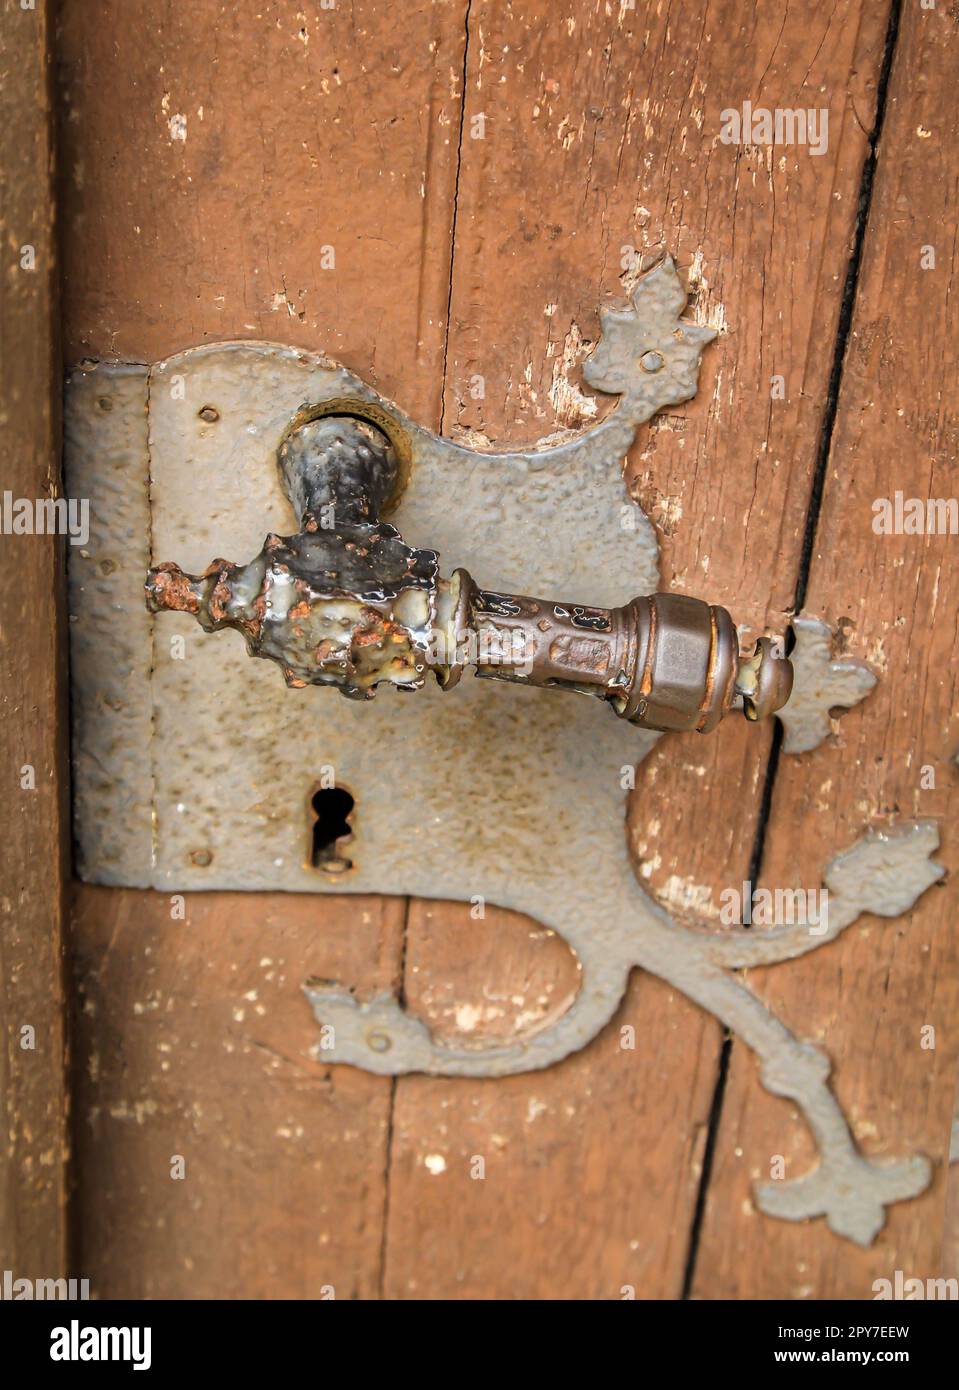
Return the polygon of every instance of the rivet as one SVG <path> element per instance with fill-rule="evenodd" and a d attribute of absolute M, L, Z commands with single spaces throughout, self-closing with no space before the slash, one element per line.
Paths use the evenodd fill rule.
<path fill-rule="evenodd" d="M 192 863 L 198 867 L 207 867 L 212 863 L 213 857 L 213 853 L 208 849 L 199 849 L 191 852 L 190 857 Z"/>
<path fill-rule="evenodd" d="M 210 405 L 205 405 L 198 411 L 198 417 L 208 423 L 213 423 L 218 421 L 220 417 L 218 410 L 214 407 Z"/>
<path fill-rule="evenodd" d="M 653 373 L 660 371 L 665 364 L 665 360 L 662 354 L 656 351 L 648 351 L 639 358 L 641 368 L 646 372 Z"/>
<path fill-rule="evenodd" d="M 376 1030 L 372 1030 L 366 1036 L 366 1040 L 371 1050 L 382 1053 L 388 1051 L 392 1045 L 392 1040 L 386 1033 Z"/>

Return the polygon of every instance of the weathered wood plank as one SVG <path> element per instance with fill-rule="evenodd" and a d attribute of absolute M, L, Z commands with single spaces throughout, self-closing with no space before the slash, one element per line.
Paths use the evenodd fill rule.
<path fill-rule="evenodd" d="M 659 980 L 635 979 L 614 1022 L 584 1052 L 542 1072 L 478 1082 L 411 1077 L 398 1080 L 393 1128 L 385 1296 L 392 1298 L 605 1298 L 671 1296 L 682 1284 L 688 1232 L 710 1103 L 718 1027 Z M 490 913 L 486 929 L 499 935 L 497 956 L 487 951 L 483 996 L 511 999 L 510 1024 L 534 1009 L 549 980 L 544 970 L 528 975 L 528 954 L 508 936 L 503 914 Z M 452 905 L 411 905 L 409 958 L 430 959 L 429 982 L 447 974 L 471 949 L 463 938 L 477 926 Z M 477 988 L 457 994 L 461 1014 L 471 1007 Z M 624 1027 L 634 1030 L 635 1048 L 621 1047 Z"/>
<path fill-rule="evenodd" d="M 959 1278 L 959 1089 L 957 1089 L 956 1104 L 953 1117 L 950 1147 L 950 1166 L 948 1171 L 945 1222 L 942 1258 L 942 1269 L 945 1277 Z"/>
<path fill-rule="evenodd" d="M 225 9 L 215 0 L 159 8 L 150 0 L 66 0 L 60 37 L 66 360 L 92 356 L 151 361 L 185 346 L 230 337 L 275 339 L 329 352 L 427 423 L 439 424 L 448 286 L 465 6 L 414 2 L 396 13 L 371 1 L 329 9 L 286 1 Z M 83 1269 L 105 1295 L 315 1296 L 321 1283 L 334 1282 L 338 1296 L 375 1296 L 378 1288 L 391 1082 L 310 1065 L 301 1054 L 317 1030 L 297 985 L 312 973 L 355 982 L 359 990 L 388 986 L 400 961 L 402 901 L 221 897 L 188 900 L 195 935 L 169 919 L 169 904 L 153 896 L 80 889 L 74 936 L 96 1015 L 81 1017 L 77 1051 L 80 1127 L 77 1179 Z M 241 994 L 262 986 L 263 924 L 283 941 L 287 979 L 270 985 L 269 1019 Z M 184 1184 L 169 1180 L 170 1155 L 192 1151 Z"/>
<path fill-rule="evenodd" d="M 427 423 L 437 421 L 448 294 L 458 101 L 455 79 L 462 66 L 465 4 L 435 5 L 419 0 L 403 5 L 402 24 L 377 0 L 328 8 L 285 0 L 228 8 L 214 0 L 196 0 L 188 6 L 158 6 L 151 0 L 65 0 L 60 41 L 65 355 L 69 363 L 91 354 L 151 362 L 182 348 L 232 338 L 268 339 L 328 352 Z"/>
<path fill-rule="evenodd" d="M 597 329 L 596 304 L 625 294 L 624 247 L 635 247 L 643 265 L 668 248 L 691 279 L 697 316 L 724 329 L 706 357 L 699 396 L 642 437 L 629 465 L 635 491 L 661 530 L 663 585 L 726 603 L 749 629 L 780 625 L 792 599 L 862 168 L 888 7 L 857 4 L 733 8 L 694 3 L 677 12 L 656 4 L 579 7 L 569 16 L 538 0 L 472 7 L 443 428 L 495 446 L 540 438 L 564 426 L 580 427 L 607 407 L 582 390 L 577 367 Z M 657 981 L 636 978 L 617 1021 L 592 1047 L 552 1072 L 492 1083 L 402 1079 L 397 1088 L 385 1288 L 392 1295 L 619 1297 L 624 1285 L 641 1297 L 676 1295 L 681 1291 L 719 1045 L 717 1026 Z M 717 913 L 720 888 L 747 876 L 769 736 L 732 725 L 710 739 L 665 740 L 639 774 L 630 830 L 646 883 L 671 910 Z M 720 111 L 747 101 L 794 107 L 828 104 L 831 138 L 821 157 L 800 146 L 773 151 L 720 144 Z M 465 925 L 455 910 L 413 906 L 408 947 L 422 993 L 457 971 Z M 636 1026 L 637 1051 L 619 1052 L 617 1026 Z M 469 1179 L 469 1155 L 486 1155 L 487 1180 Z M 785 399 L 770 400 L 775 374 L 785 376 Z"/>
<path fill-rule="evenodd" d="M 725 601 L 752 628 L 778 622 L 791 601 L 857 189 L 887 9 L 849 3 L 792 16 L 763 5 L 737 28 L 714 29 L 705 5 L 684 14 L 681 32 L 650 6 L 565 19 L 532 4 L 473 8 L 444 428 L 474 430 L 499 444 L 591 418 L 574 371 L 601 295 L 620 295 L 620 247 L 674 250 L 699 289 L 697 312 L 727 326 L 689 411 L 660 422 L 631 461 L 635 487 L 663 532 L 664 582 Z M 318 1279 L 367 1297 L 378 1288 L 376 1223 L 390 1205 L 385 1293 L 568 1296 L 674 1293 L 680 1288 L 718 1045 L 715 1025 L 655 981 L 634 980 L 621 1016 L 589 1052 L 544 1075 L 483 1084 L 409 1079 L 398 1083 L 389 1192 L 383 1176 L 387 1083 L 333 1071 L 324 1182 L 339 1196 L 326 1254 L 303 1255 L 301 1201 L 314 1201 L 313 1177 L 273 1130 L 238 1155 L 236 1137 L 262 1117 L 318 1141 L 314 1079 L 303 1080 L 299 970 L 372 983 L 389 978 L 400 953 L 396 905 L 378 907 L 361 956 L 341 956 L 357 903 L 288 906 L 291 968 L 276 1038 L 296 1069 L 278 1088 L 269 1053 L 257 1070 L 253 1021 L 225 1016 L 223 981 L 200 984 L 206 961 L 251 972 L 250 937 L 276 900 L 237 899 L 232 922 L 215 898 L 190 901 L 191 920 L 206 925 L 202 960 L 177 923 L 152 919 L 152 958 L 131 982 L 178 1000 L 169 1034 L 138 1013 L 105 943 L 140 939 L 135 924 L 151 898 L 84 891 L 77 932 L 89 988 L 118 1040 L 130 1039 L 134 1065 L 81 1086 L 88 1113 L 104 1100 L 119 1109 L 81 1142 L 80 1176 L 102 1159 L 111 1164 L 111 1201 L 83 1196 L 84 1253 L 102 1290 L 226 1291 L 204 1248 L 222 1227 L 231 1248 L 248 1238 L 253 1207 L 273 1239 L 264 1274 L 242 1260 L 228 1292 L 315 1290 Z M 212 3 L 166 12 L 115 3 L 65 7 L 66 148 L 68 155 L 67 329 L 71 352 L 154 357 L 205 337 L 268 336 L 328 349 L 427 421 L 439 421 L 464 9 L 420 6 L 405 12 L 401 38 L 376 5 L 354 6 L 354 27 L 335 29 L 337 11 L 303 17 L 286 3 L 233 16 L 230 34 Z M 714 910 L 718 889 L 746 873 L 767 743 L 733 728 L 714 740 L 664 744 L 641 774 L 630 829 L 650 886 L 674 909 Z M 413 907 L 405 986 L 412 1005 L 444 1031 L 458 1022 L 479 1037 L 554 1008 L 570 984 L 569 962 L 532 927 L 491 910 L 480 925 L 452 906 Z M 833 135 L 825 157 L 718 146 L 719 110 L 747 98 L 788 106 L 812 105 L 825 82 Z M 171 1272 L 157 1274 L 136 1206 L 136 1165 L 169 1167 L 168 1134 L 182 1122 L 200 1161 L 199 1209 L 176 1207 L 177 1182 L 157 1193 L 179 1244 L 157 1237 Z M 204 1083 L 185 1068 L 167 1077 L 159 1042 L 206 1053 L 225 1025 L 239 1054 Z M 181 1023 L 176 976 L 181 966 L 211 1015 Z M 192 1098 L 224 1113 L 222 1134 L 176 1108 Z M 116 126 L 144 130 L 144 150 L 117 149 Z M 347 1132 L 366 1108 L 364 1163 Z M 81 1021 L 82 1064 L 103 1034 Z M 277 1161 L 284 1177 L 267 1193 L 256 1174 Z M 637 1051 L 621 1051 L 617 1026 L 635 1024 Z M 787 399 L 770 404 L 770 377 L 787 376 Z M 134 1104 L 161 1095 L 158 1125 Z M 469 1177 L 472 1157 L 486 1157 L 486 1180 Z M 727 1205 L 751 1237 L 760 1222 Z M 334 246 L 335 272 L 322 269 L 321 246 Z M 487 381 L 481 402 L 469 393 L 477 372 Z M 483 115 L 484 140 L 473 140 L 472 117 Z M 110 1217 L 128 1228 L 120 1248 Z"/>
<path fill-rule="evenodd" d="M 948 867 L 955 862 L 957 699 L 955 535 L 876 535 L 873 502 L 901 491 L 905 497 L 955 497 L 957 421 L 952 392 L 958 357 L 950 304 L 955 289 L 957 112 L 944 95 L 955 83 L 955 24 L 948 12 L 907 5 L 895 52 L 854 312 L 812 563 L 807 606 L 844 630 L 846 652 L 872 662 L 881 679 L 866 703 L 842 717 L 836 738 L 813 753 L 781 762 L 775 788 L 762 876 L 766 886 L 818 886 L 822 865 L 869 827 L 911 817 L 938 819 L 943 842 L 939 859 Z M 921 1199 L 892 1208 L 886 1229 L 867 1252 L 840 1242 L 819 1221 L 794 1227 L 754 1215 L 747 1195 L 750 1177 L 768 1178 L 770 1157 L 783 1154 L 788 1178 L 806 1171 L 811 1155 L 805 1130 L 796 1117 L 758 1088 L 753 1060 L 735 1046 L 695 1286 L 701 1297 L 871 1297 L 873 1279 L 940 1276 L 946 1156 L 954 1100 L 959 1002 L 959 940 L 948 888 L 939 884 L 902 920 L 864 919 L 833 944 L 752 981 L 799 1034 L 821 1043 L 834 1060 L 834 1081 L 864 1152 L 875 1156 L 925 1152 L 937 1165 L 933 1186 Z M 934 248 L 935 268 L 922 269 L 926 246 Z"/>
<path fill-rule="evenodd" d="M 62 540 L 42 533 L 0 536 L 0 761 L 4 815 L 0 899 L 0 1265 L 18 1277 L 60 1277 L 66 1270 L 64 1199 L 66 1163 L 62 949 L 66 776 L 63 706 L 66 667 L 62 625 Z M 52 120 L 49 87 L 48 6 L 24 11 L 15 0 L 4 0 L 0 22 L 0 325 L 0 422 L 3 439 L 3 487 L 13 499 L 46 499 L 59 494 L 59 373 L 56 355 L 56 283 L 52 187 Z"/>
<path fill-rule="evenodd" d="M 181 902 L 153 892 L 79 887 L 74 918 L 77 1072 L 75 1077 L 78 1267 L 102 1298 L 321 1298 L 375 1297 L 378 1291 L 390 1104 L 390 1083 L 350 1068 L 332 1068 L 309 1055 L 319 1033 L 300 988 L 307 977 L 354 979 L 370 990 L 394 988 L 404 900 L 231 893 L 190 894 Z"/>

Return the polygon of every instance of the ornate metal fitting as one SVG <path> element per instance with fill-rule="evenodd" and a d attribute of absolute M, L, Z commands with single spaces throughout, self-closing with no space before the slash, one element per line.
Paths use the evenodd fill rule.
<path fill-rule="evenodd" d="M 408 547 L 393 526 L 379 519 L 380 510 L 396 488 L 400 467 L 388 435 L 357 417 L 328 415 L 293 428 L 280 446 L 278 462 L 291 502 L 301 516 L 301 533 L 285 538 L 269 534 L 261 553 L 246 566 L 215 559 L 200 576 L 191 576 L 169 561 L 152 568 L 146 581 L 149 607 L 193 613 L 207 632 L 230 626 L 244 633 L 250 653 L 279 663 L 289 686 L 332 685 L 349 698 L 369 699 L 383 682 L 407 691 L 421 688 L 430 669 L 445 690 L 456 686 L 467 664 L 483 677 L 597 696 L 628 722 L 654 730 L 712 730 L 735 703 L 754 721 L 783 707 L 792 689 L 792 667 L 769 638 L 760 639 L 751 655 L 740 659 L 735 626 L 726 610 L 683 595 L 659 594 L 610 609 L 479 589 L 465 568 L 441 579 L 436 551 Z"/>
<path fill-rule="evenodd" d="M 707 728 L 733 704 L 759 718 L 783 702 L 790 670 L 766 642 L 740 660 L 728 615 L 699 601 L 661 593 L 617 607 L 616 575 L 649 594 L 658 582 L 656 533 L 637 506 L 628 532 L 619 524 L 627 498 L 617 464 L 654 411 L 695 395 L 701 350 L 715 332 L 684 320 L 685 293 L 669 258 L 637 283 L 628 306 L 601 313 L 602 337 L 583 367 L 589 385 L 620 396 L 619 405 L 589 430 L 518 451 L 485 455 L 430 433 L 342 367 L 297 349 L 264 343 L 207 344 L 151 366 L 105 363 L 73 373 L 67 390 L 66 459 L 71 492 L 94 499 L 89 546 L 70 556 L 76 830 L 80 874 L 89 881 L 177 891 L 230 889 L 407 894 L 468 902 L 473 895 L 532 916 L 564 938 L 580 964 L 581 990 L 561 1018 L 490 1047 L 442 1041 L 389 992 L 365 998 L 330 980 L 304 980 L 304 994 L 324 1032 L 323 1059 L 381 1073 L 487 1077 L 547 1067 L 594 1040 L 616 1012 L 634 966 L 655 974 L 711 1013 L 756 1051 L 763 1085 L 800 1107 L 818 1144 L 819 1165 L 799 1177 L 755 1187 L 758 1208 L 789 1221 L 823 1216 L 837 1234 L 867 1245 L 882 1225 L 885 1205 L 917 1194 L 929 1183 L 930 1164 L 918 1154 L 881 1162 L 861 1155 L 830 1083 L 826 1051 L 793 1035 L 751 987 L 743 969 L 785 962 L 836 939 L 866 912 L 890 919 L 906 911 L 941 874 L 934 823 L 903 824 L 864 835 L 824 867 L 829 921 L 717 932 L 712 918 L 680 919 L 646 894 L 623 835 L 623 765 L 637 766 L 657 741 L 653 728 Z M 785 752 L 809 753 L 830 734 L 830 710 L 862 700 L 876 679 L 860 662 L 834 657 L 829 627 L 810 614 L 795 619 L 795 690 L 782 711 Z M 334 684 L 354 699 L 273 698 L 263 673 L 229 642 L 190 644 L 181 614 L 168 616 L 169 643 L 139 602 L 152 540 L 199 571 L 206 556 L 236 544 L 252 552 L 266 528 L 271 533 L 259 557 L 243 567 L 217 560 L 196 578 L 167 563 L 150 569 L 149 604 L 194 615 L 206 628 L 238 627 L 253 652 L 279 661 L 291 685 Z M 333 876 L 307 854 L 304 813 L 312 772 L 331 763 L 359 809 L 345 871 Z M 385 517 L 394 507 L 405 528 L 458 555 L 469 567 L 441 578 L 436 552 L 409 548 Z M 625 718 L 593 720 L 586 702 L 553 702 L 548 687 L 587 689 Z M 594 585 L 590 605 L 525 598 L 489 588 L 498 574 L 508 589 L 569 593 Z M 359 704 L 381 683 L 422 690 L 420 697 Z M 428 671 L 449 689 L 467 664 L 491 679 L 463 681 L 455 699 L 442 697 Z M 568 814 L 571 786 L 590 816 Z M 501 685 L 516 678 L 529 689 L 523 700 Z M 522 788 L 522 814 L 502 815 Z M 203 506 L 190 505 L 203 476 Z"/>

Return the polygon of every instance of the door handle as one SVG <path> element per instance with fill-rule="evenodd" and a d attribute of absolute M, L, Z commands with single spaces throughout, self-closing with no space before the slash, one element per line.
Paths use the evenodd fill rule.
<path fill-rule="evenodd" d="M 192 613 L 207 632 L 233 627 L 243 633 L 250 654 L 278 662 L 289 686 L 330 685 L 352 699 L 370 699 L 382 683 L 407 691 L 422 687 L 430 671 L 445 690 L 455 687 L 468 664 L 482 677 L 597 696 L 621 717 L 638 726 L 665 731 L 710 731 L 734 707 L 755 722 L 783 707 L 792 689 L 792 667 L 777 641 L 762 636 L 750 653 L 741 655 L 735 625 L 726 609 L 685 595 L 657 592 L 611 609 L 505 593 L 480 587 L 463 568 L 442 579 L 437 551 L 410 547 L 383 515 L 397 500 L 402 484 L 400 461 L 388 433 L 370 419 L 346 413 L 308 417 L 291 425 L 278 451 L 278 466 L 302 530 L 289 537 L 268 534 L 261 553 L 244 566 L 215 558 L 200 576 L 187 574 L 170 561 L 150 569 L 146 586 L 148 608 Z"/>

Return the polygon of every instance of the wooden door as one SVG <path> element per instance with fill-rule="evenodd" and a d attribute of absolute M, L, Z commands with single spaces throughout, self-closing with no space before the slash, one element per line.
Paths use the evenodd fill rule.
<path fill-rule="evenodd" d="M 663 586 L 726 604 L 751 632 L 782 630 L 800 610 L 826 621 L 841 655 L 867 661 L 880 677 L 873 695 L 833 721 L 827 741 L 799 757 L 783 754 L 780 735 L 728 722 L 715 736 L 668 736 L 641 767 L 626 824 L 641 881 L 671 913 L 711 926 L 727 885 L 819 883 L 825 863 L 868 830 L 911 817 L 936 820 L 948 868 L 956 782 L 955 537 L 875 534 L 873 500 L 952 495 L 956 416 L 947 388 L 957 352 L 949 321 L 957 159 L 952 18 L 915 0 L 827 4 L 589 3 L 562 9 L 543 0 L 411 0 L 400 12 L 379 0 L 159 6 L 152 0 L 62 0 L 54 35 L 63 358 L 152 362 L 188 346 L 243 337 L 327 352 L 436 431 L 493 449 L 583 428 L 606 407 L 581 382 L 600 304 L 615 302 L 668 249 L 689 287 L 696 320 L 719 328 L 694 400 L 643 429 L 627 463 L 631 489 L 659 531 Z M 517 914 L 434 901 L 230 893 L 191 894 L 181 921 L 160 893 L 75 884 L 70 932 L 73 1264 L 103 1297 L 570 1298 L 862 1298 L 896 1268 L 922 1278 L 941 1275 L 959 1010 L 959 943 L 947 886 L 931 888 L 906 917 L 870 917 L 802 960 L 750 973 L 750 985 L 799 1035 L 823 1045 L 860 1149 L 872 1156 L 927 1153 L 934 1179 L 920 1198 L 892 1205 L 878 1240 L 862 1249 L 815 1221 L 779 1222 L 757 1211 L 750 1190 L 779 1157 L 791 1177 L 816 1163 L 800 1115 L 762 1088 L 753 1056 L 710 1015 L 654 976 L 635 971 L 619 1015 L 593 1044 L 549 1070 L 501 1079 L 383 1078 L 314 1061 L 315 1026 L 299 987 L 312 974 L 395 991 L 441 1036 L 508 1037 L 561 1011 L 576 987 L 575 963 L 559 939 Z M 829 113 L 822 146 L 722 140 L 725 113 L 744 106 Z M 636 1049 L 618 1048 L 623 1026 L 636 1028 Z M 40 818 L 17 854 L 32 859 Z"/>

